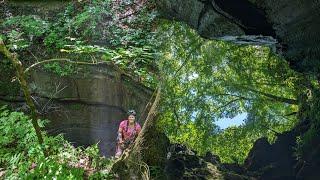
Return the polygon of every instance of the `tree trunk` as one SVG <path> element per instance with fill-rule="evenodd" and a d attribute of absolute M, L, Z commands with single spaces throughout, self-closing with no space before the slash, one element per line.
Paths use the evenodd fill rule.
<path fill-rule="evenodd" d="M 10 53 L 8 49 L 6 47 L 1 39 L 0 40 L 0 52 L 6 56 L 11 61 L 15 68 L 18 79 L 24 94 L 26 102 L 30 109 L 31 113 L 31 117 L 32 123 L 36 133 L 39 143 L 40 144 L 44 143 L 43 142 L 43 140 L 40 127 L 37 121 L 38 117 L 37 119 L 36 109 L 33 101 L 32 100 L 30 92 L 28 88 L 27 83 L 25 79 L 25 76 L 21 62 L 18 60 L 16 54 Z"/>
<path fill-rule="evenodd" d="M 158 168 L 163 169 L 165 164 L 167 152 L 167 148 L 169 145 L 169 141 L 165 134 L 160 131 L 157 127 L 156 121 L 158 116 L 157 108 L 159 104 L 161 93 L 161 88 L 159 87 L 153 104 L 149 112 L 141 132 L 138 136 L 132 148 L 124 151 L 124 152 L 117 162 L 113 165 L 112 170 L 114 173 L 118 174 L 121 179 L 150 179 L 150 172 L 149 168 L 150 166 Z"/>

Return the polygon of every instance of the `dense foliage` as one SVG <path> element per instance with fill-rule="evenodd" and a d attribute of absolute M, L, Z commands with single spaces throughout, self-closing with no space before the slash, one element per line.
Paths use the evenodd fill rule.
<path fill-rule="evenodd" d="M 26 64 L 31 64 L 39 60 L 55 57 L 69 58 L 73 63 L 60 61 L 42 64 L 44 69 L 65 76 L 77 73 L 77 61 L 94 64 L 107 63 L 115 65 L 121 73 L 129 75 L 144 85 L 154 88 L 158 85 L 156 75 L 160 75 L 161 84 L 164 88 L 159 125 L 169 137 L 172 142 L 183 143 L 195 150 L 201 155 L 208 151 L 218 154 L 223 162 L 243 162 L 256 139 L 267 136 L 271 143 L 276 139 L 275 134 L 289 130 L 297 123 L 298 101 L 299 95 L 308 89 L 304 84 L 305 77 L 291 70 L 285 60 L 278 56 L 268 47 L 248 45 L 237 45 L 216 40 L 206 40 L 198 36 L 194 30 L 182 23 L 170 22 L 161 20 L 155 21 L 156 14 L 152 8 L 152 4 L 138 6 L 132 1 L 105 1 L 79 1 L 68 4 L 64 11 L 49 19 L 34 15 L 13 16 L 7 17 L 1 25 L 2 36 L 11 51 L 19 53 Z M 60 136 L 52 137 L 45 135 L 45 144 L 41 146 L 35 142 L 35 135 L 28 118 L 22 113 L 9 111 L 2 107 L 0 118 L 0 134 L 4 138 L 0 140 L 0 164 L 6 171 L 6 178 L 12 179 L 21 177 L 38 178 L 45 174 L 47 178 L 81 178 L 90 174 L 91 178 L 112 177 L 107 171 L 99 171 L 108 168 L 109 161 L 99 157 L 96 146 L 86 149 L 74 148 Z M 309 100 L 312 107 L 305 116 L 313 117 L 314 124 L 308 132 L 298 140 L 297 155 L 302 157 L 314 142 L 314 137 L 318 137 L 319 122 L 318 113 L 319 102 L 313 98 L 320 96 L 316 93 Z M 214 122 L 222 118 L 231 118 L 244 113 L 248 115 L 242 125 L 221 130 Z M 0 92 L 8 92 L 16 89 L 0 81 Z M 10 64 L 3 60 L 0 73 L 11 70 Z M 90 163 L 84 167 L 79 166 L 79 162 L 84 160 Z M 48 150 L 49 156 L 43 154 L 43 148 Z M 31 51 L 32 56 L 22 56 Z M 8 75 L 5 81 L 11 81 Z M 5 72 L 11 76 L 12 72 Z M 96 173 L 89 173 L 90 169 Z"/>
<path fill-rule="evenodd" d="M 202 154 L 209 150 L 221 156 L 224 162 L 243 162 L 253 143 L 258 138 L 264 136 L 273 141 L 276 134 L 292 128 L 296 121 L 296 117 L 292 115 L 297 112 L 297 99 L 298 90 L 296 84 L 302 77 L 290 69 L 285 61 L 274 54 L 268 47 L 252 46 L 241 46 L 219 41 L 206 40 L 198 36 L 195 31 L 183 24 L 163 22 L 160 26 L 163 58 L 161 62 L 162 74 L 165 81 L 165 99 L 163 106 L 162 124 L 170 138 L 174 141 L 187 144 Z M 221 118 L 232 118 L 242 113 L 247 113 L 245 124 L 237 128 L 233 127 L 222 131 L 213 123 Z"/>
<path fill-rule="evenodd" d="M 130 9 L 136 5 L 133 1 L 117 2 L 106 0 L 107 1 L 72 2 L 67 5 L 64 11 L 52 17 L 48 18 L 32 14 L 19 16 L 9 15 L 1 25 L 1 37 L 11 52 L 16 53 L 25 67 L 49 59 L 67 59 L 67 62 L 59 61 L 40 64 L 43 69 L 64 76 L 72 75 L 78 72 L 78 63 L 95 65 L 101 63 L 113 64 L 120 72 L 136 79 L 148 86 L 155 86 L 153 75 L 156 70 L 154 63 L 155 49 L 152 48 L 154 43 L 154 36 L 150 31 L 154 14 L 148 10 L 149 6 L 140 6 Z M 12 112 L 2 107 L 1 114 L 1 137 L 5 137 L 0 145 L 1 162 L 0 177 L 11 179 L 104 179 L 115 178 L 109 172 L 111 160 L 100 157 L 97 145 L 85 149 L 81 148 L 75 148 L 60 135 L 56 137 L 48 136 L 43 132 L 44 144 L 39 145 L 36 139 L 36 134 L 28 117 L 19 112 Z M 10 67 L 8 74 L 1 85 L 5 90 L 1 91 L 6 97 L 8 91 L 15 90 L 8 88 L 14 74 L 11 62 L 1 62 Z M 126 13 L 137 9 L 133 16 Z M 44 123 L 39 121 L 42 127 Z M 1 65 L 1 69 L 6 67 Z"/>
<path fill-rule="evenodd" d="M 154 86 L 153 74 L 156 68 L 154 62 L 155 49 L 153 49 L 155 41 L 154 35 L 151 31 L 155 14 L 152 9 L 152 4 L 147 4 L 143 2 L 136 4 L 135 1 L 115 1 L 106 0 L 104 1 L 93 1 L 71 2 L 66 6 L 65 10 L 50 18 L 46 18 L 35 15 L 8 16 L 1 25 L 2 37 L 10 50 L 18 52 L 22 55 L 21 59 L 26 61 L 29 64 L 54 57 L 59 57 L 68 58 L 75 62 L 83 61 L 93 64 L 106 62 L 114 64 L 123 71 L 139 79 L 149 86 Z M 77 73 L 77 65 L 59 61 L 58 62 L 46 63 L 42 67 L 46 70 L 54 72 L 62 76 L 67 76 Z"/>
<path fill-rule="evenodd" d="M 4 106 L 0 108 L 0 134 L 2 138 L 0 140 L 0 165 L 5 171 L 5 178 L 10 179 L 80 179 L 86 176 L 90 179 L 95 178 L 112 178 L 112 176 L 108 170 L 111 161 L 107 159 L 100 157 L 99 151 L 97 145 L 94 145 L 85 149 L 83 148 L 75 148 L 60 135 L 54 137 L 44 134 L 44 138 L 45 142 L 42 146 L 38 143 L 35 132 L 29 118 L 21 112 L 14 112 L 10 111 Z M 39 121 L 42 127 L 43 127 L 46 121 Z M 43 152 L 44 148 L 48 154 L 47 157 Z"/>

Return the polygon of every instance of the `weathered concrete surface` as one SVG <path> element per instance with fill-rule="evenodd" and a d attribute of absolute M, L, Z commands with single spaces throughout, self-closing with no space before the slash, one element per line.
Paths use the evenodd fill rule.
<path fill-rule="evenodd" d="M 121 75 L 111 67 L 106 65 L 86 67 L 83 71 L 69 77 L 61 77 L 58 75 L 40 70 L 32 72 L 30 82 L 33 93 L 38 96 L 39 110 L 51 121 L 46 128 L 50 134 L 65 134 L 66 139 L 72 142 L 76 145 L 88 145 L 96 143 L 100 141 L 99 146 L 102 153 L 107 156 L 112 155 L 114 152 L 118 125 L 122 119 L 126 118 L 126 111 L 129 109 L 135 109 L 138 113 L 138 121 L 142 124 L 147 112 L 144 111 L 146 105 L 150 98 L 152 90 L 142 86 L 132 80 Z M 144 117 L 140 116 L 144 112 Z M 50 101 L 51 97 L 53 101 Z"/>

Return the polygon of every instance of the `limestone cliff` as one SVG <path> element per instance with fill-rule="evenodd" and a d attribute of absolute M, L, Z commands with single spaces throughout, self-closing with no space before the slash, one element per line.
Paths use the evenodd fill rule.
<path fill-rule="evenodd" d="M 228 0 L 162 0 L 157 1 L 160 11 L 165 18 L 173 19 L 185 22 L 198 31 L 200 35 L 206 38 L 215 38 L 228 40 L 230 36 L 238 36 L 238 38 L 231 38 L 232 41 L 248 42 L 261 44 L 269 42 L 264 42 L 266 37 L 271 37 L 279 42 L 277 46 L 278 50 L 288 61 L 292 68 L 300 72 L 319 72 L 320 43 L 320 38 L 318 35 L 320 32 L 320 16 L 319 11 L 320 5 L 320 1 L 307 0 L 303 1 L 297 0 L 284 0 L 280 1 L 272 0 L 240 0 L 236 1 Z"/>

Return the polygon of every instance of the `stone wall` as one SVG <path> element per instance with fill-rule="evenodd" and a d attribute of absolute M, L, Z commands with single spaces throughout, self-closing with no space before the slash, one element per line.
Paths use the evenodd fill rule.
<path fill-rule="evenodd" d="M 102 154 L 106 156 L 114 155 L 117 131 L 120 121 L 127 118 L 126 113 L 128 109 L 135 109 L 137 112 L 137 121 L 142 125 L 149 109 L 145 109 L 153 92 L 153 90 L 144 86 L 138 82 L 116 71 L 113 67 L 106 64 L 100 65 L 83 66 L 76 74 L 61 77 L 57 74 L 39 69 L 31 72 L 29 82 L 33 97 L 35 101 L 39 114 L 50 121 L 46 128 L 47 132 L 52 135 L 63 133 L 65 138 L 77 146 L 84 146 L 91 145 L 98 142 Z M 0 104 L 8 104 L 16 110 L 29 111 L 22 96 L 12 96 L 6 92 L 2 92 L 0 87 Z M 9 80 L 5 85 L 11 83 Z"/>
<path fill-rule="evenodd" d="M 66 139 L 72 142 L 76 145 L 88 145 L 96 143 L 100 141 L 99 146 L 103 155 L 112 155 L 115 147 L 117 131 L 118 126 L 121 120 L 126 118 L 126 111 L 129 109 L 134 109 L 138 112 L 137 119 L 142 125 L 148 112 L 145 108 L 152 94 L 152 90 L 127 77 L 126 77 L 115 71 L 111 66 L 105 65 L 96 66 L 88 66 L 83 70 L 72 76 L 62 77 L 53 73 L 45 72 L 41 70 L 31 72 L 30 86 L 37 99 L 39 110 L 50 122 L 47 127 L 47 131 L 51 134 L 65 134 Z"/>

